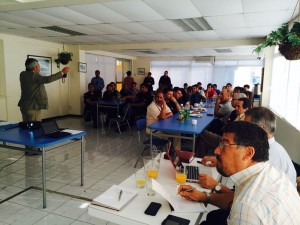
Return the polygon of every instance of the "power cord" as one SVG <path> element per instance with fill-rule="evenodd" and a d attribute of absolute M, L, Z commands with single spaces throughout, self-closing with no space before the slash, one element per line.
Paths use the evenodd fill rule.
<path fill-rule="evenodd" d="M 24 153 L 20 158 L 11 163 L 4 166 L 0 169 L 0 172 L 6 167 L 11 165 L 15 163 L 21 159 L 26 155 Z"/>

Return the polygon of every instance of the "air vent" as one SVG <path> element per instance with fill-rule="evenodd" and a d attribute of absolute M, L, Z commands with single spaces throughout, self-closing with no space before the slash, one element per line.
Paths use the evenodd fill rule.
<path fill-rule="evenodd" d="M 232 50 L 230 49 L 213 49 L 218 53 L 232 53 Z"/>
<path fill-rule="evenodd" d="M 148 50 L 142 50 L 140 51 L 136 51 L 139 52 L 146 54 L 156 54 L 158 53 Z"/>
<path fill-rule="evenodd" d="M 205 62 L 214 63 L 215 61 L 215 57 L 213 56 L 203 56 L 199 57 L 195 57 L 195 62 Z"/>
<path fill-rule="evenodd" d="M 60 33 L 67 34 L 71 36 L 78 36 L 87 35 L 76 31 L 71 30 L 56 26 L 50 26 L 48 27 L 40 27 L 40 28 L 53 31 Z"/>
<path fill-rule="evenodd" d="M 201 31 L 212 30 L 212 28 L 203 17 L 197 17 L 199 18 L 194 18 L 180 19 L 172 20 L 173 22 L 185 31 Z"/>

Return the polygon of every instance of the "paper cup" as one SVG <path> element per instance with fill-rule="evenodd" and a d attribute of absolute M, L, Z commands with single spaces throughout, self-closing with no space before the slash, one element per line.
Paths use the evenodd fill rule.
<path fill-rule="evenodd" d="M 197 125 L 197 120 L 195 119 L 193 119 L 192 122 L 193 125 Z"/>

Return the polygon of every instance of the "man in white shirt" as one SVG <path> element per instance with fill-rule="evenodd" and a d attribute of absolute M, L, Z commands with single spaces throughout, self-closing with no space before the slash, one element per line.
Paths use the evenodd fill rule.
<path fill-rule="evenodd" d="M 269 149 L 268 134 L 262 128 L 255 124 L 243 121 L 236 122 L 227 124 L 225 128 L 221 143 L 215 150 L 217 157 L 217 170 L 221 175 L 232 178 L 236 188 L 233 200 L 226 205 L 220 196 L 222 194 L 201 192 L 197 190 L 190 192 L 185 191 L 192 187 L 189 185 L 183 185 L 178 189 L 178 193 L 183 197 L 189 200 L 208 203 L 212 203 L 224 209 L 231 209 L 227 221 L 228 224 L 248 224 L 255 225 L 259 224 L 268 225 L 283 224 L 296 225 L 300 224 L 300 198 L 295 188 L 283 171 L 278 170 L 268 162 L 269 154 Z M 226 196 L 221 187 L 220 191 Z"/>

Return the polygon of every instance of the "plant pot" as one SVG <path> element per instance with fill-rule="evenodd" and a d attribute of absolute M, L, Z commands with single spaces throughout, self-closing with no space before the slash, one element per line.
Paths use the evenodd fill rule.
<path fill-rule="evenodd" d="M 280 45 L 279 46 L 279 50 L 282 55 L 288 60 L 299 60 L 300 58 L 300 45 L 294 45 L 294 46 L 289 43 L 285 43 Z"/>

